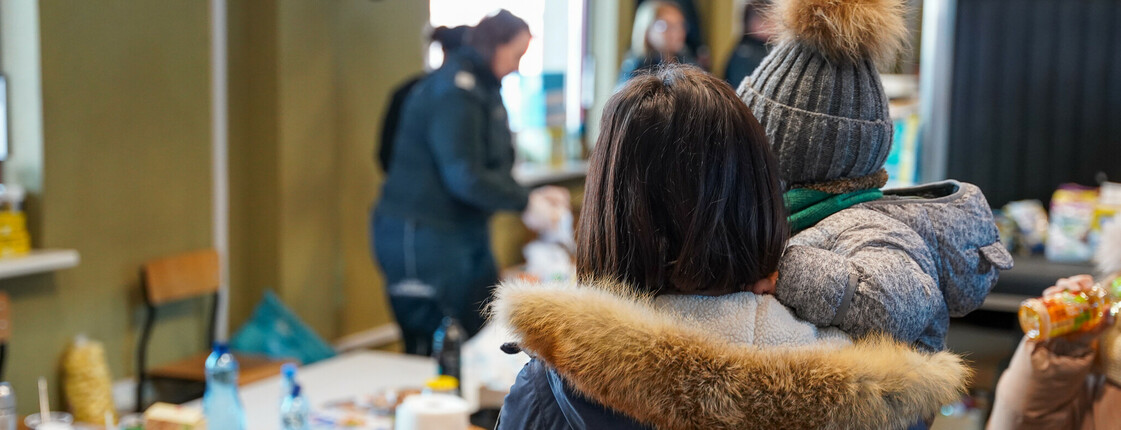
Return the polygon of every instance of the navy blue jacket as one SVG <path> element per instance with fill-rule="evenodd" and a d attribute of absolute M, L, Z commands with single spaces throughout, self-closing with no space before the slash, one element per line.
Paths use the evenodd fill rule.
<path fill-rule="evenodd" d="M 524 429 L 547 430 L 573 430 L 596 429 L 637 430 L 653 428 L 639 424 L 632 419 L 589 400 L 572 390 L 554 370 L 537 359 L 533 359 L 523 368 L 505 400 L 499 419 L 498 430 L 519 430 Z"/>
<path fill-rule="evenodd" d="M 501 210 L 523 211 L 527 203 L 528 191 L 513 179 L 511 172 L 514 161 L 514 151 L 505 108 L 499 93 L 500 83 L 481 56 L 471 48 L 465 47 L 448 57 L 442 67 L 421 80 L 410 92 L 405 103 L 393 150 L 393 167 L 388 174 L 378 211 L 399 218 L 416 220 L 423 224 L 444 226 L 449 228 L 485 226 L 491 214 Z"/>

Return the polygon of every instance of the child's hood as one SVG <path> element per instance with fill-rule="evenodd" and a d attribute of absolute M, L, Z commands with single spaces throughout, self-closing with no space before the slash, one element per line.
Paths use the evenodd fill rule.
<path fill-rule="evenodd" d="M 914 187 L 885 190 L 883 199 L 860 205 L 899 220 L 913 229 L 923 238 L 935 262 L 937 273 L 932 273 L 942 290 L 951 316 L 961 316 L 979 307 L 997 280 L 1000 270 L 1010 269 L 1013 264 L 1012 258 L 1001 242 L 989 205 L 980 189 L 972 184 L 949 180 Z"/>

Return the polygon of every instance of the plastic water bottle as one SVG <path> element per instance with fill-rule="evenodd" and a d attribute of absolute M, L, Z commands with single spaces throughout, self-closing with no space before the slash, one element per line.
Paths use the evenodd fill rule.
<path fill-rule="evenodd" d="M 4 382 L 0 384 L 0 430 L 17 430 L 19 419 L 16 409 L 16 399 L 10 383 Z"/>
<path fill-rule="evenodd" d="M 295 376 L 297 371 L 297 366 L 293 363 L 284 363 L 281 368 L 281 374 L 282 378 L 280 383 L 279 400 L 281 404 L 291 395 L 293 388 L 296 384 Z"/>
<path fill-rule="evenodd" d="M 215 343 L 212 352 L 205 362 L 206 378 L 206 387 L 203 402 L 204 413 L 207 420 L 207 428 L 211 430 L 243 430 L 247 428 L 245 415 L 238 393 L 238 381 L 239 365 L 226 344 L 222 343 Z"/>
<path fill-rule="evenodd" d="M 439 374 L 454 377 L 458 382 L 461 378 L 461 349 L 465 339 L 465 331 L 456 319 L 450 316 L 445 316 L 440 326 L 435 333 L 433 339 L 433 356 L 437 362 Z"/>
<path fill-rule="evenodd" d="M 284 400 L 281 406 L 280 412 L 281 430 L 309 430 L 309 406 L 307 400 L 301 393 L 301 389 L 300 385 L 294 384 L 290 393 Z"/>

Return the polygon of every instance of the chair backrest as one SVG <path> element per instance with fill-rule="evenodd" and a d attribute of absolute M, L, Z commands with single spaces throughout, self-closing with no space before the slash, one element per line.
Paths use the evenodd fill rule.
<path fill-rule="evenodd" d="M 190 252 L 148 261 L 142 268 L 142 280 L 147 302 L 154 306 L 217 292 L 219 285 L 219 261 L 217 252 L 211 249 Z"/>

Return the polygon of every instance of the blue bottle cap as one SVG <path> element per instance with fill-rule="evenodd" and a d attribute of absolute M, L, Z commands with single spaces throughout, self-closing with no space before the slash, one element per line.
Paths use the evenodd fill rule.
<path fill-rule="evenodd" d="M 229 352 L 229 348 L 228 344 L 224 342 L 219 342 L 217 341 L 213 343 L 212 348 L 214 352 L 220 355 Z"/>
<path fill-rule="evenodd" d="M 291 378 L 295 375 L 297 370 L 297 366 L 294 363 L 288 362 L 282 365 L 281 370 L 282 375 L 287 378 Z"/>

